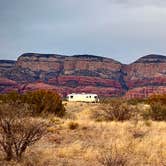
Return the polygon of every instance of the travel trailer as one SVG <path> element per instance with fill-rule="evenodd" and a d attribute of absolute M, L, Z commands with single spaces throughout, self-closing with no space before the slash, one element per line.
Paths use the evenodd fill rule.
<path fill-rule="evenodd" d="M 97 94 L 83 93 L 77 94 L 75 93 L 71 93 L 73 94 L 68 94 L 67 96 L 67 100 L 70 101 L 85 102 L 93 102 L 96 103 L 94 102 L 99 102 L 99 99 Z"/>

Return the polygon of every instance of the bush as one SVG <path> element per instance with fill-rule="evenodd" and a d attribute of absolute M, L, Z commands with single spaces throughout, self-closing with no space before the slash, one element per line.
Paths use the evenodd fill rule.
<path fill-rule="evenodd" d="M 112 144 L 110 149 L 107 153 L 107 150 L 106 152 L 102 152 L 100 156 L 97 158 L 98 162 L 102 164 L 104 166 L 127 166 L 128 164 L 128 159 L 127 152 L 129 151 L 125 152 L 121 152 L 117 147 L 116 142 L 114 146 Z"/>
<path fill-rule="evenodd" d="M 113 102 L 122 102 L 120 103 L 125 102 L 125 99 L 120 97 L 102 97 L 104 98 L 100 98 L 100 103 L 103 104 L 109 104 Z"/>
<path fill-rule="evenodd" d="M 29 121 L 29 119 L 7 118 L 1 118 L 0 121 L 0 148 L 5 155 L 6 157 L 4 158 L 8 161 L 15 158 L 18 160 L 20 160 L 22 156 L 22 154 L 26 151 L 27 147 L 31 146 L 32 145 L 36 142 L 43 136 L 45 129 L 44 130 L 44 126 L 42 123 L 32 122 L 34 121 Z"/>
<path fill-rule="evenodd" d="M 128 104 L 123 102 L 124 101 L 115 100 L 111 100 L 113 101 L 109 101 L 111 102 L 107 104 L 103 104 L 101 108 L 102 109 L 96 110 L 95 110 L 92 112 L 92 116 L 91 117 L 97 121 L 113 121 L 111 120 L 120 121 L 129 120 L 133 115 L 134 114 L 134 110 Z"/>
<path fill-rule="evenodd" d="M 142 103 L 145 103 L 146 101 L 146 99 L 142 98 L 135 98 L 131 99 L 128 99 L 127 102 L 128 104 L 135 105 Z"/>
<path fill-rule="evenodd" d="M 16 92 L 12 92 L 7 94 L 0 95 L 0 99 L 3 104 L 7 104 L 13 107 L 14 108 L 18 108 L 18 109 L 26 107 L 32 115 L 39 115 L 43 113 L 45 114 L 48 113 L 52 113 L 58 116 L 62 116 L 65 114 L 65 110 L 60 97 L 57 93 L 49 91 L 43 90 L 37 90 L 39 91 L 27 92 L 24 94 L 20 94 Z"/>
<path fill-rule="evenodd" d="M 145 120 L 146 119 L 150 119 L 160 121 L 164 120 L 165 122 L 166 118 L 166 94 L 162 94 L 164 95 L 154 95 L 148 98 L 147 102 L 148 102 L 149 105 L 150 103 L 151 108 L 150 110 L 144 113 Z"/>
<path fill-rule="evenodd" d="M 166 103 L 166 94 L 162 94 L 160 95 L 153 95 L 148 98 L 147 102 L 150 104 L 158 102 L 162 104 L 163 105 L 165 105 Z"/>
<path fill-rule="evenodd" d="M 58 116 L 63 116 L 65 112 L 64 105 L 63 107 L 62 101 L 59 95 L 56 93 L 49 91 L 42 90 L 38 90 L 38 91 L 31 92 L 27 92 L 24 96 L 25 96 L 25 102 L 28 103 L 28 104 L 35 114 L 48 113 L 52 113 Z"/>
<path fill-rule="evenodd" d="M 72 121 L 68 123 L 68 125 L 69 129 L 74 130 L 78 128 L 79 126 L 80 125 L 76 122 L 75 122 Z"/>
<path fill-rule="evenodd" d="M 150 119 L 158 121 L 162 121 L 162 120 L 166 121 L 166 104 L 162 104 L 159 102 L 155 102 L 150 104 L 151 108 L 151 109 L 146 111 L 145 113 L 144 111 L 143 117 L 144 115 L 144 119 Z"/>
<path fill-rule="evenodd" d="M 1 94 L 0 97 L 0 101 L 3 103 L 7 103 L 13 106 L 13 107 L 16 106 L 16 107 L 22 103 L 22 95 L 15 91 L 13 91 L 5 94 Z"/>
<path fill-rule="evenodd" d="M 104 166 L 127 166 L 127 162 L 128 162 L 126 157 L 122 155 L 117 154 L 115 155 L 111 153 L 109 154 L 104 155 L 106 156 L 103 155 L 98 161 Z"/>

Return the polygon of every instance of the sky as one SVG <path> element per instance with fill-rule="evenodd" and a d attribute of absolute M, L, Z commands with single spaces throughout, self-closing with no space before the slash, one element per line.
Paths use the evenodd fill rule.
<path fill-rule="evenodd" d="M 27 52 L 46 53 L 50 53 L 66 55 L 87 54 L 109 57 L 124 63 L 130 63 L 142 56 L 149 54 L 159 54 L 166 55 L 166 0 L 0 0 L 0 59 L 10 59 L 15 60 L 22 54 Z"/>

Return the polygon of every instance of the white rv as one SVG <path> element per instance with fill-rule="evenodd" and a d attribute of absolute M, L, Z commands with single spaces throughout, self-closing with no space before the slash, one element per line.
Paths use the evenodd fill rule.
<path fill-rule="evenodd" d="M 73 94 L 68 94 L 67 96 L 67 100 L 70 101 L 86 102 L 99 102 L 99 99 L 97 94 L 93 94 L 81 93 L 79 94 L 75 93 L 71 93 Z"/>

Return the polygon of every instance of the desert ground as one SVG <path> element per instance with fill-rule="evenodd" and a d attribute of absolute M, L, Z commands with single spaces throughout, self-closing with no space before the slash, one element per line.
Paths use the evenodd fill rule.
<path fill-rule="evenodd" d="M 67 114 L 62 119 L 51 115 L 45 118 L 38 117 L 37 120 L 44 121 L 47 125 L 47 134 L 44 135 L 41 140 L 27 150 L 22 161 L 18 163 L 13 161 L 9 162 L 0 161 L 0 165 L 8 165 L 49 166 L 103 166 L 101 165 L 110 166 L 114 165 L 145 166 L 166 166 L 166 122 L 159 122 L 148 120 L 133 120 L 121 122 L 113 121 L 97 121 L 91 116 L 95 110 L 102 111 L 103 107 L 98 103 L 64 102 Z"/>

